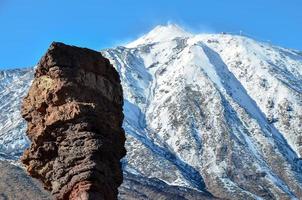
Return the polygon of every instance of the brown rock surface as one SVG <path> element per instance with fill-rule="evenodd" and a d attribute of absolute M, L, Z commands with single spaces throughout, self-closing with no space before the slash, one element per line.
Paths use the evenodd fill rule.
<path fill-rule="evenodd" d="M 29 149 L 25 151 L 21 159 L 29 174 L 41 181 L 46 189 L 50 191 L 56 199 L 117 199 L 118 187 L 122 182 L 122 174 L 120 160 L 125 154 L 124 144 L 125 140 L 124 130 L 122 128 L 123 115 L 122 111 L 123 99 L 119 76 L 108 60 L 98 52 L 87 49 L 70 46 L 60 43 L 53 43 L 38 64 L 33 82 L 28 94 L 24 100 L 22 108 L 22 116 L 28 123 L 27 134 L 32 143 Z"/>

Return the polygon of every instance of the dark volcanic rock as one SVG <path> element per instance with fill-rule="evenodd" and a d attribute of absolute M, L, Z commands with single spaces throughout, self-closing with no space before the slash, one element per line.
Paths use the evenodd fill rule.
<path fill-rule="evenodd" d="M 108 60 L 98 52 L 87 49 L 70 46 L 60 43 L 53 43 L 40 61 L 37 67 L 34 80 L 28 94 L 24 100 L 22 108 L 22 116 L 28 123 L 27 134 L 32 143 L 29 149 L 25 151 L 21 159 L 29 174 L 41 181 L 46 189 L 50 191 L 56 199 L 117 199 L 118 187 L 122 182 L 122 174 L 120 160 L 125 154 L 124 144 L 125 140 L 124 130 L 122 128 L 123 115 L 122 111 L 123 99 L 119 76 Z"/>

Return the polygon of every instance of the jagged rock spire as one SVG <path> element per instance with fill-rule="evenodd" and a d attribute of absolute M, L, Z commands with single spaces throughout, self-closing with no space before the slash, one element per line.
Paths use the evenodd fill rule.
<path fill-rule="evenodd" d="M 24 100 L 22 108 L 22 116 L 28 122 L 27 134 L 32 143 L 29 149 L 25 151 L 21 159 L 26 167 L 29 174 L 43 182 L 45 188 L 50 191 L 56 199 L 117 199 L 118 187 L 122 182 L 122 174 L 120 160 L 125 154 L 124 142 L 125 136 L 122 126 L 123 116 L 122 110 L 123 98 L 119 75 L 106 58 L 98 52 L 87 49 L 70 46 L 60 43 L 53 43 L 40 61 L 37 67 L 34 80 L 28 94 Z"/>

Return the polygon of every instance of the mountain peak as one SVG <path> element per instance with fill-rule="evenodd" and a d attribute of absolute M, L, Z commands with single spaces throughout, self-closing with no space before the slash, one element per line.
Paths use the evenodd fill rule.
<path fill-rule="evenodd" d="M 159 25 L 157 26 L 148 33 L 152 33 L 150 32 L 155 33 L 172 33 L 172 32 L 176 34 L 186 34 L 184 35 L 188 34 L 183 28 L 176 24 L 170 24 L 170 23 L 166 25 Z"/>
<path fill-rule="evenodd" d="M 148 33 L 144 35 L 136 40 L 126 45 L 126 47 L 131 48 L 138 46 L 142 44 L 149 44 L 158 42 L 162 42 L 171 40 L 177 37 L 187 37 L 191 35 L 189 32 L 187 32 L 181 27 L 176 24 L 169 24 L 165 25 L 159 25 L 154 28 Z"/>

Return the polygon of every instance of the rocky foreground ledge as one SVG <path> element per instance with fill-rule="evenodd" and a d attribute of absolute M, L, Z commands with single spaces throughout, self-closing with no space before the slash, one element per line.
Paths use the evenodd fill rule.
<path fill-rule="evenodd" d="M 60 43 L 52 43 L 47 52 L 39 62 L 35 73 L 35 77 L 28 94 L 24 100 L 22 108 L 22 116 L 27 122 L 27 135 L 33 144 L 25 151 L 21 159 L 29 174 L 42 182 L 45 189 L 49 190 L 55 199 L 117 199 L 118 188 L 123 181 L 120 160 L 126 153 L 124 148 L 125 136 L 122 126 L 123 118 L 122 108 L 123 102 L 122 88 L 120 82 L 119 75 L 106 58 L 98 52 L 87 49 L 70 46 Z"/>

